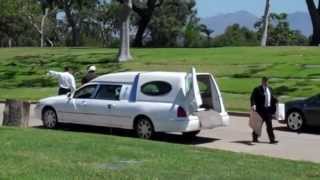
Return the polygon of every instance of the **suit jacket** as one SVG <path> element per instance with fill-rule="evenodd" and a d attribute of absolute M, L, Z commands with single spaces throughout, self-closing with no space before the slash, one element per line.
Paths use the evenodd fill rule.
<path fill-rule="evenodd" d="M 81 83 L 84 84 L 85 84 L 96 78 L 97 76 L 95 72 L 89 72 L 82 78 Z"/>
<path fill-rule="evenodd" d="M 275 114 L 276 110 L 276 105 L 278 102 L 277 98 L 274 97 L 273 92 L 271 87 L 268 87 L 270 92 L 271 98 L 271 104 L 270 108 L 266 108 L 265 105 L 265 97 L 264 90 L 262 85 L 256 87 L 253 91 L 251 95 L 251 106 L 256 105 L 256 108 L 257 112 L 268 112 L 272 114 Z"/>

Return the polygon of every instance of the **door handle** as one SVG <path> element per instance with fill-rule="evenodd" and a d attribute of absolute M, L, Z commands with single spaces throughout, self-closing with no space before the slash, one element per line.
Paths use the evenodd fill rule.
<path fill-rule="evenodd" d="M 112 109 L 112 105 L 110 104 L 108 104 L 107 107 L 107 109 Z"/>

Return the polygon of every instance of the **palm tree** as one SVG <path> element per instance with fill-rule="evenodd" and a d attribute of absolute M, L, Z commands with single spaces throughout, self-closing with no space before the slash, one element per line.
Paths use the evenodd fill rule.
<path fill-rule="evenodd" d="M 119 50 L 118 61 L 120 62 L 124 62 L 132 59 L 132 57 L 130 51 L 130 28 L 129 30 L 130 22 L 130 16 L 132 8 L 132 0 L 123 0 L 121 4 L 122 4 L 122 8 L 120 13 L 121 17 L 120 16 L 121 21 L 121 25 L 120 34 L 121 44 Z"/>
<path fill-rule="evenodd" d="M 266 47 L 267 44 L 268 34 L 269 21 L 270 13 L 271 0 L 266 0 L 265 13 L 264 11 L 263 22 L 263 32 L 261 41 L 261 45 L 262 47 Z"/>

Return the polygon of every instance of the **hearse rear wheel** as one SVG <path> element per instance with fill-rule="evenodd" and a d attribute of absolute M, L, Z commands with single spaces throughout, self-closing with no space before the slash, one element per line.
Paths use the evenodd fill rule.
<path fill-rule="evenodd" d="M 185 132 L 183 132 L 183 136 L 189 138 L 194 138 L 200 133 L 200 129 L 199 131 Z"/>
<path fill-rule="evenodd" d="M 144 139 L 151 139 L 153 137 L 154 133 L 154 129 L 153 125 L 150 120 L 144 117 L 145 118 L 140 118 L 137 122 L 135 126 L 135 130 L 138 137 Z"/>

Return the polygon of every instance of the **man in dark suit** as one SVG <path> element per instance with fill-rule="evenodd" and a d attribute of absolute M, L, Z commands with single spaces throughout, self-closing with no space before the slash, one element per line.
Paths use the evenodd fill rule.
<path fill-rule="evenodd" d="M 253 91 L 251 95 L 251 104 L 252 110 L 256 111 L 261 117 L 265 123 L 270 142 L 270 144 L 275 144 L 279 142 L 275 140 L 275 136 L 273 130 L 272 121 L 272 117 L 274 113 L 275 115 L 276 109 L 276 105 L 278 101 L 273 95 L 272 90 L 268 83 L 268 78 L 264 77 L 263 76 L 260 86 L 256 87 Z M 258 142 L 258 136 L 254 131 L 252 134 L 253 138 L 253 142 Z"/>
<path fill-rule="evenodd" d="M 82 85 L 87 83 L 96 78 L 97 78 L 96 69 L 97 68 L 93 65 L 91 65 L 87 67 L 87 74 L 83 77 L 81 81 Z"/>

